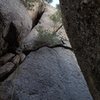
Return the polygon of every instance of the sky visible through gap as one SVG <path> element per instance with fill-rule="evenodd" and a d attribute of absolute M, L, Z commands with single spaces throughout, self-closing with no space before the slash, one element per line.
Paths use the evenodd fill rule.
<path fill-rule="evenodd" d="M 59 0 L 52 0 L 54 1 L 50 4 L 54 7 L 56 7 L 56 4 L 59 4 Z"/>

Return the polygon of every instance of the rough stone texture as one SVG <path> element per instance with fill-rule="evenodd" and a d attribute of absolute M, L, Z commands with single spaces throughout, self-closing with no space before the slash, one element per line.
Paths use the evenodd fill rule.
<path fill-rule="evenodd" d="M 5 82 L 1 83 L 0 88 L 0 100 L 93 100 L 90 94 L 86 83 L 79 67 L 75 58 L 74 54 L 70 51 L 63 48 L 58 48 L 52 49 L 45 47 L 38 50 L 39 51 L 31 52 L 26 58 L 26 59 L 19 67 L 16 71 L 16 72 L 11 75 Z"/>
<path fill-rule="evenodd" d="M 12 59 L 15 55 L 16 54 L 9 53 L 5 55 L 0 58 L 0 65 L 2 65 L 6 63 Z"/>
<path fill-rule="evenodd" d="M 22 2 L 28 10 L 28 12 L 33 22 L 33 26 L 32 24 L 33 28 L 38 22 L 45 9 L 45 4 L 43 0 L 30 0 L 32 1 L 28 0 L 21 0 Z"/>
<path fill-rule="evenodd" d="M 50 17 L 56 13 L 57 11 L 57 9 L 52 7 L 53 6 L 51 6 L 47 4 L 46 3 L 45 11 L 42 16 L 38 23 L 32 30 L 28 36 L 21 41 L 20 49 L 21 48 L 23 50 L 33 50 L 40 47 L 44 46 L 48 46 L 59 45 L 59 44 L 63 46 L 63 45 L 66 46 L 71 47 L 71 45 L 70 44 L 67 36 L 63 26 L 61 27 L 59 27 L 63 24 L 61 22 L 55 23 Z M 48 34 L 48 32 L 51 33 L 49 34 L 53 34 L 54 31 L 57 30 L 59 31 L 55 32 L 56 36 L 55 34 L 54 37 L 53 36 L 53 35 L 52 36 L 50 39 L 48 35 L 48 38 L 47 35 L 44 34 L 46 34 Z M 43 34 L 46 36 L 47 37 L 42 38 L 43 37 L 39 38 L 38 37 L 42 34 Z M 50 41 L 52 37 L 53 39 L 54 38 L 54 39 L 51 40 L 53 41 Z M 64 44 L 62 42 L 63 40 Z M 47 31 L 48 31 L 47 33 L 46 30 Z"/>
<path fill-rule="evenodd" d="M 34 27 L 37 23 L 38 25 L 38 22 L 40 19 L 45 9 L 45 4 L 43 0 L 21 0 L 22 2 L 25 6 L 26 7 L 31 18 L 33 23 L 32 22 L 32 27 Z"/>
<path fill-rule="evenodd" d="M 34 5 L 31 10 L 28 10 L 28 12 L 31 17 L 33 22 L 33 26 L 35 26 L 37 24 L 41 17 L 45 9 L 45 5 L 43 1 L 44 0 L 38 0 L 34 2 L 33 1 L 33 5 Z"/>
<path fill-rule="evenodd" d="M 17 55 L 12 59 L 12 62 L 16 65 L 18 65 L 20 62 L 20 57 L 21 56 Z"/>
<path fill-rule="evenodd" d="M 12 72 L 15 66 L 16 65 L 11 62 L 7 62 L 6 64 L 1 67 L 0 68 L 0 82 L 4 80 L 5 78 L 6 77 Z"/>
<path fill-rule="evenodd" d="M 35 9 L 36 11 L 35 7 L 37 6 L 41 6 L 45 3 L 44 2 L 43 0 L 21 0 L 25 7 L 29 10 L 34 10 Z M 40 8 L 40 10 L 41 10 L 41 9 Z"/>
<path fill-rule="evenodd" d="M 30 31 L 32 27 L 32 21 L 28 14 L 27 10 L 25 8 L 20 2 L 20 0 L 0 0 L 0 57 L 7 49 L 8 46 L 11 50 L 12 48 L 15 49 L 18 45 L 18 44 L 22 38 L 24 38 Z"/>
<path fill-rule="evenodd" d="M 27 56 L 23 53 L 21 53 L 19 54 L 20 58 L 20 63 L 22 63 L 26 57 Z"/>
<path fill-rule="evenodd" d="M 95 100 L 100 100 L 100 65 L 100 1 L 98 0 L 64 0 L 60 0 L 61 4 L 62 11 L 63 15 L 63 20 L 65 27 L 66 30 L 72 46 L 75 50 L 75 53 L 77 57 L 78 61 L 79 64 L 85 76 L 90 87 L 91 91 L 94 95 L 95 96 Z M 99 94 L 98 94 L 97 89 L 99 92 Z M 98 98 L 97 95 L 99 95 Z M 92 69 L 92 73 L 91 71 Z"/>

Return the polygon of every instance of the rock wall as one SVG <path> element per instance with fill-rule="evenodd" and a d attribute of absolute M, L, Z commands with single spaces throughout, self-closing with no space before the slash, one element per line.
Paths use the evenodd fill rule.
<path fill-rule="evenodd" d="M 60 0 L 63 16 L 63 20 L 66 31 L 70 40 L 72 46 L 74 50 L 78 60 L 78 62 L 83 72 L 88 84 L 89 84 L 91 92 L 92 92 L 95 98 L 95 100 L 99 100 L 100 98 L 100 94 L 99 96 L 100 90 L 100 5 L 98 1 L 98 0 L 64 0 Z"/>
<path fill-rule="evenodd" d="M 0 100 L 67 100 L 80 100 L 93 100 L 93 99 L 89 91 L 87 84 L 79 67 L 68 38 L 61 21 L 58 20 L 59 17 L 57 13 L 57 9 L 54 8 L 46 3 L 46 7 L 44 7 L 44 5 L 39 7 L 38 2 L 37 1 L 37 5 L 34 4 L 34 6 L 35 10 L 32 10 L 32 16 L 30 17 L 27 10 L 21 3 L 19 0 L 1 0 L 0 3 L 0 27 L 2 31 L 1 30 L 0 37 L 0 45 L 1 47 L 2 45 L 2 40 L 1 42 L 2 36 L 5 41 L 5 43 L 4 44 L 8 44 L 7 47 L 3 45 L 8 51 L 5 52 L 4 55 L 0 55 Z M 32 27 L 32 18 L 33 20 L 33 24 L 37 20 L 37 25 L 36 23 L 34 27 Z M 10 52 L 9 49 L 9 48 L 17 48 L 15 49 L 10 49 Z M 1 52 L 2 51 L 3 51 L 1 48 L 0 46 Z M 42 13 L 39 15 L 40 11 Z"/>
<path fill-rule="evenodd" d="M 27 10 L 26 9 L 21 3 L 19 0 L 1 0 L 0 3 L 0 56 L 5 53 L 6 53 L 8 48 L 12 50 L 13 51 L 17 48 L 20 41 L 22 39 L 31 31 L 32 25 L 32 21 L 28 14 Z"/>

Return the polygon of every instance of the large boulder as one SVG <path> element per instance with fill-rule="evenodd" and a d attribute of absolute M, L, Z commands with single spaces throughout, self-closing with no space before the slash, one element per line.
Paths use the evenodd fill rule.
<path fill-rule="evenodd" d="M 70 40 L 71 44 L 75 51 L 76 56 L 78 60 L 78 62 L 85 76 L 91 90 L 91 91 L 95 98 L 95 100 L 100 100 L 100 1 L 98 0 L 76 0 L 78 1 L 72 0 L 60 0 L 61 4 L 62 11 L 63 15 L 63 20 L 65 28 Z"/>
<path fill-rule="evenodd" d="M 6 51 L 9 46 L 9 49 L 13 49 L 11 48 L 15 49 L 18 45 L 19 41 L 27 35 L 29 35 L 27 34 L 31 31 L 32 25 L 32 21 L 28 14 L 27 10 L 26 9 L 20 1 L 21 0 L 0 0 L 0 56 Z"/>
<path fill-rule="evenodd" d="M 58 46 L 56 45 L 62 46 L 71 47 L 70 43 L 63 26 L 61 20 L 60 12 L 55 8 L 47 4 L 46 3 L 45 10 L 38 23 L 32 30 L 28 36 L 23 39 L 22 40 L 20 45 L 20 49 L 24 51 L 37 49 L 38 48 L 45 46 L 50 46 L 48 47 L 54 46 Z M 59 20 L 57 19 L 58 17 L 59 19 Z"/>
<path fill-rule="evenodd" d="M 65 48 L 55 48 L 53 49 L 45 47 L 33 52 L 32 52 L 27 56 L 25 60 L 10 77 L 6 80 L 0 84 L 0 100 L 93 100 L 90 94 L 86 83 L 79 67 L 76 60 L 75 56 L 72 51 L 64 49 Z"/>

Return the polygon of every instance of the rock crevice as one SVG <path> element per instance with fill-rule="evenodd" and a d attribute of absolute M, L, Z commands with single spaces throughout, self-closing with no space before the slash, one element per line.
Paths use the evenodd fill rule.
<path fill-rule="evenodd" d="M 61 21 L 61 17 L 59 11 L 48 4 L 44 4 L 43 0 L 34 0 L 32 8 L 27 10 L 20 1 L 21 0 L 1 0 L 0 3 L 0 51 L 0 100 L 67 100 L 81 100 L 93 100 L 88 88 L 87 84 L 83 76 L 79 67 L 68 38 Z M 2 48 L 4 48 L 6 52 L 4 52 Z"/>

